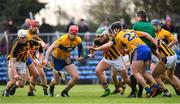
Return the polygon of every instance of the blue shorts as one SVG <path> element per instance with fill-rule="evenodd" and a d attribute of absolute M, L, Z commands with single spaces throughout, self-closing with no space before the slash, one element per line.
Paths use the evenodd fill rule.
<path fill-rule="evenodd" d="M 66 66 L 72 64 L 72 62 L 70 58 L 66 59 L 58 59 L 54 57 L 53 58 L 53 62 L 54 68 L 56 71 L 60 71 L 61 70 Z"/>
<path fill-rule="evenodd" d="M 32 59 L 29 57 L 27 57 L 26 64 L 27 66 L 31 64 L 32 64 Z"/>
<path fill-rule="evenodd" d="M 137 47 L 132 54 L 131 60 L 134 61 L 139 61 L 137 60 L 146 61 L 150 61 L 151 59 L 151 50 L 148 46 L 144 45 L 141 45 Z"/>

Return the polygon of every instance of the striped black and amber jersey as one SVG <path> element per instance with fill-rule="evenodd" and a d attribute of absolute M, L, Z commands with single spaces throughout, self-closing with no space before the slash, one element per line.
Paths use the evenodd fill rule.
<path fill-rule="evenodd" d="M 34 59 L 38 58 L 36 56 L 36 52 L 43 53 L 44 50 L 42 46 L 41 47 L 41 43 L 40 45 L 36 40 L 32 39 L 34 40 L 28 40 L 27 45 L 28 48 L 32 58 Z"/>
<path fill-rule="evenodd" d="M 18 38 L 14 43 L 8 56 L 8 59 L 13 58 L 17 59 L 16 60 L 16 61 L 21 62 L 25 62 L 27 59 L 27 50 L 28 52 L 27 42 L 23 44 L 18 41 Z"/>
<path fill-rule="evenodd" d="M 43 47 L 41 46 L 42 45 L 37 42 L 39 41 L 43 41 L 39 36 L 38 34 L 32 34 L 29 30 L 28 35 L 28 42 L 29 40 L 28 45 L 29 51 L 33 59 L 34 59 L 38 58 L 36 56 L 36 52 L 40 51 L 39 52 L 39 53 L 43 53 Z"/>
<path fill-rule="evenodd" d="M 115 45 L 111 46 L 111 47 L 108 51 L 104 52 L 103 53 L 104 58 L 109 59 L 107 60 L 112 60 L 116 59 L 121 55 L 119 49 L 118 51 L 119 47 L 118 49 L 117 45 Z"/>
<path fill-rule="evenodd" d="M 160 53 L 161 54 L 163 58 L 170 56 L 173 56 L 175 53 L 172 49 L 168 47 L 166 43 L 162 40 L 158 40 L 158 45 L 161 47 L 158 48 Z"/>
<path fill-rule="evenodd" d="M 37 50 L 39 48 L 39 51 L 42 52 L 43 52 L 42 48 L 40 48 L 39 47 L 39 43 L 33 40 L 29 40 L 25 43 L 20 43 L 18 38 L 17 41 L 16 39 L 12 47 L 8 56 L 8 59 L 13 58 L 17 59 L 16 60 L 16 61 L 21 62 L 26 62 L 28 56 L 29 56 L 28 52 L 30 52 L 31 54 L 33 53 L 34 55 L 35 50 Z"/>

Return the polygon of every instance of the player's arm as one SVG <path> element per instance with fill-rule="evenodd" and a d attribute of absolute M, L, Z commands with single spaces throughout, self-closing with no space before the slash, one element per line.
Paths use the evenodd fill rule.
<path fill-rule="evenodd" d="M 48 61 L 48 59 L 50 55 L 50 54 L 53 50 L 53 49 L 58 47 L 56 40 L 55 42 L 51 44 L 48 48 L 46 52 L 45 58 L 43 62 L 44 65 L 46 65 Z"/>
<path fill-rule="evenodd" d="M 158 46 L 158 44 L 157 40 L 152 37 L 152 36 L 145 32 L 137 31 L 136 30 L 136 34 L 140 37 L 143 37 L 147 39 L 152 42 L 155 46 Z"/>
<path fill-rule="evenodd" d="M 83 50 L 83 46 L 81 42 L 78 46 L 78 58 L 77 56 L 76 60 L 79 61 L 83 58 L 82 56 Z"/>
<path fill-rule="evenodd" d="M 44 52 L 42 45 L 39 49 L 39 66 L 42 67 L 43 60 L 44 56 L 43 52 Z"/>
<path fill-rule="evenodd" d="M 128 50 L 129 49 L 119 48 L 119 50 L 122 55 L 129 54 L 130 51 Z"/>
<path fill-rule="evenodd" d="M 81 42 L 78 46 L 78 57 L 81 57 L 83 52 L 83 46 Z"/>
<path fill-rule="evenodd" d="M 99 51 L 104 51 L 108 49 L 114 44 L 113 41 L 110 41 L 106 43 L 101 46 L 97 47 L 90 47 L 89 49 L 94 51 L 101 50 Z"/>
<path fill-rule="evenodd" d="M 49 45 L 50 44 L 43 42 L 45 41 L 39 41 L 39 42 L 43 48 L 47 48 Z"/>
<path fill-rule="evenodd" d="M 49 44 L 44 42 L 45 41 L 41 40 L 31 39 L 31 41 L 37 42 L 39 44 L 44 48 L 48 48 Z"/>
<path fill-rule="evenodd" d="M 177 43 L 178 41 L 175 37 L 174 35 L 169 32 L 167 32 L 167 35 L 165 36 L 169 41 L 170 39 L 170 44 L 169 42 L 168 46 L 171 47 Z"/>
<path fill-rule="evenodd" d="M 93 48 L 98 47 L 94 44 L 91 46 L 86 47 L 88 48 L 89 52 L 88 56 L 91 58 L 94 57 L 95 51 L 89 49 L 92 47 Z"/>
<path fill-rule="evenodd" d="M 168 45 L 170 47 L 171 47 L 177 43 L 178 41 L 176 38 L 175 39 L 171 41 Z"/>
<path fill-rule="evenodd" d="M 17 56 L 17 48 L 16 50 L 18 43 L 18 41 L 16 41 L 12 48 L 10 52 L 10 53 L 9 57 L 10 55 L 9 63 L 9 67 L 12 71 L 14 75 L 14 78 L 18 78 L 19 76 L 16 70 L 16 66 L 15 62 L 16 60 L 15 56 Z"/>

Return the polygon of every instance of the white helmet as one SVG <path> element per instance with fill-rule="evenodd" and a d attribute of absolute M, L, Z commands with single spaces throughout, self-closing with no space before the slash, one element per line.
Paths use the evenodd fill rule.
<path fill-rule="evenodd" d="M 108 35 L 109 34 L 108 29 L 107 27 L 102 27 L 98 28 L 96 32 L 96 36 L 103 36 L 107 34 Z"/>
<path fill-rule="evenodd" d="M 17 34 L 19 38 L 23 37 L 27 37 L 28 33 L 28 31 L 23 29 L 20 29 L 17 33 Z"/>

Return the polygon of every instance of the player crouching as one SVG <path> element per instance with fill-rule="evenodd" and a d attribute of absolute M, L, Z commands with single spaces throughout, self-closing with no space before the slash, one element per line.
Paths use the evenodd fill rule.
<path fill-rule="evenodd" d="M 2 96 L 9 96 L 10 94 L 10 92 L 15 84 L 15 82 L 17 86 L 21 88 L 25 87 L 24 86 L 25 81 L 22 79 L 25 79 L 26 71 L 26 61 L 27 57 L 25 53 L 27 50 L 26 46 L 27 40 L 27 34 L 28 34 L 26 30 L 19 30 L 17 34 L 18 36 L 18 38 L 13 45 L 13 46 L 10 52 L 9 57 L 8 73 L 9 77 L 9 82 L 8 82 L 6 87 L 4 91 L 2 92 Z"/>

